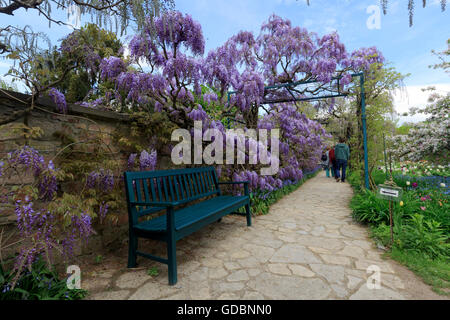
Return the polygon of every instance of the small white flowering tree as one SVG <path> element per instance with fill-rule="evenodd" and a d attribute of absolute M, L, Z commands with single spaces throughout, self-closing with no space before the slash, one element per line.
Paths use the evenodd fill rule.
<path fill-rule="evenodd" d="M 407 135 L 396 135 L 390 139 L 391 145 L 390 151 L 401 161 L 406 160 L 410 160 L 415 161 L 423 159 L 429 159 L 438 162 L 448 162 L 450 145 L 450 93 L 444 96 L 434 93 L 429 98 L 430 104 L 423 109 L 410 109 L 410 115 L 422 113 L 428 116 L 426 120 L 422 122 L 413 125 Z"/>

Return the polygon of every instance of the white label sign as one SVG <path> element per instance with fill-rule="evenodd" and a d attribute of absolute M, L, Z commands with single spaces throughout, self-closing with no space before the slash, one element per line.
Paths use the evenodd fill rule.
<path fill-rule="evenodd" d="M 399 191 L 397 190 L 384 188 L 380 188 L 380 194 L 383 195 L 398 198 L 399 194 Z"/>

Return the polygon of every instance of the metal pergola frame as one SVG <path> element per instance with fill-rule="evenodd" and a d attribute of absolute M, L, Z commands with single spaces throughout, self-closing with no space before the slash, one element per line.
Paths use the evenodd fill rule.
<path fill-rule="evenodd" d="M 301 98 L 295 97 L 291 89 L 301 84 L 319 83 L 319 81 L 315 80 L 300 81 L 280 84 L 265 87 L 265 90 L 268 90 L 282 88 L 286 88 L 290 94 L 291 94 L 292 98 L 284 98 L 277 100 L 264 100 L 261 104 L 271 104 L 287 102 L 305 101 L 309 101 L 347 96 L 349 94 L 340 92 L 339 80 L 342 78 L 340 77 L 335 77 L 331 80 L 337 80 L 337 92 L 334 94 Z M 364 166 L 365 188 L 368 189 L 370 188 L 369 182 L 368 161 L 367 138 L 366 120 L 365 99 L 365 95 L 364 82 L 365 80 L 363 71 L 359 73 L 351 74 L 352 78 L 359 77 L 360 81 L 359 85 L 361 92 L 361 112 L 362 124 L 363 136 L 364 158 Z M 228 105 L 230 102 L 230 95 L 236 93 L 236 91 L 228 91 Z"/>

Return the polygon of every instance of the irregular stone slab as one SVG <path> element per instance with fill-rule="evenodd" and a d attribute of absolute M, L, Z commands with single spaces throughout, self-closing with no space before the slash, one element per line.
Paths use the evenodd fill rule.
<path fill-rule="evenodd" d="M 340 298 L 344 298 L 348 296 L 349 294 L 349 293 L 346 287 L 341 285 L 333 284 L 332 283 L 331 287 L 336 295 L 336 296 Z"/>
<path fill-rule="evenodd" d="M 284 228 L 295 230 L 297 228 L 297 224 L 294 222 L 285 222 L 283 225 Z"/>
<path fill-rule="evenodd" d="M 288 265 L 284 264 L 276 263 L 278 264 L 270 264 L 269 263 L 268 268 L 271 273 L 283 275 L 291 275 L 291 271 L 287 268 Z"/>
<path fill-rule="evenodd" d="M 316 274 L 310 270 L 303 266 L 299 265 L 289 264 L 288 266 L 289 268 L 292 272 L 295 275 L 303 277 L 314 277 Z"/>
<path fill-rule="evenodd" d="M 325 248 L 313 247 L 308 247 L 308 249 L 309 249 L 315 253 L 324 254 L 330 253 L 330 250 L 324 249 Z"/>
<path fill-rule="evenodd" d="M 295 243 L 297 242 L 298 234 L 293 233 L 291 234 L 281 234 L 277 237 L 281 240 L 286 243 Z"/>
<path fill-rule="evenodd" d="M 233 262 L 225 262 L 224 265 L 227 270 L 233 270 L 240 269 L 240 267 L 237 263 Z"/>
<path fill-rule="evenodd" d="M 219 282 L 212 286 L 214 291 L 223 292 L 233 292 L 242 290 L 244 288 L 244 284 L 241 282 Z"/>
<path fill-rule="evenodd" d="M 352 290 L 354 289 L 363 282 L 363 279 L 356 277 L 348 275 L 347 278 L 348 278 L 347 287 L 348 289 Z"/>
<path fill-rule="evenodd" d="M 258 261 L 263 262 L 267 262 L 273 255 L 275 251 L 273 248 L 260 245 L 249 244 L 245 244 L 243 247 L 245 250 L 249 252 L 251 256 L 256 258 Z"/>
<path fill-rule="evenodd" d="M 208 277 L 208 269 L 207 267 L 203 267 L 195 271 L 188 275 L 187 276 L 190 281 L 198 282 L 205 281 Z"/>
<path fill-rule="evenodd" d="M 224 293 L 222 294 L 216 299 L 221 300 L 238 300 L 240 296 L 235 293 Z"/>
<path fill-rule="evenodd" d="M 83 280 L 81 283 L 82 289 L 92 292 L 93 291 L 105 290 L 109 285 L 110 287 L 110 279 L 100 278 L 88 278 L 90 279 Z"/>
<path fill-rule="evenodd" d="M 253 291 L 247 291 L 244 293 L 244 297 L 243 295 L 242 300 L 265 300 L 264 296 L 261 294 L 257 292 Z"/>
<path fill-rule="evenodd" d="M 208 258 L 201 261 L 201 263 L 202 265 L 207 267 L 214 268 L 220 267 L 224 264 L 223 263 L 221 260 L 214 258 Z"/>
<path fill-rule="evenodd" d="M 208 277 L 211 279 L 218 279 L 223 278 L 228 275 L 228 272 L 222 267 L 218 267 L 220 268 L 210 268 L 208 273 Z"/>
<path fill-rule="evenodd" d="M 328 254 L 320 254 L 321 258 L 327 263 L 337 265 L 350 265 L 351 263 L 351 262 L 350 258 L 344 256 L 340 256 Z"/>
<path fill-rule="evenodd" d="M 380 268 L 380 272 L 391 273 L 395 273 L 395 272 L 391 266 L 387 263 L 383 261 L 369 260 L 356 260 L 355 263 L 356 268 L 360 270 L 367 270 L 368 267 L 372 265 L 376 265 Z"/>
<path fill-rule="evenodd" d="M 177 293 L 168 297 L 161 298 L 161 300 L 184 300 L 189 299 L 189 296 L 184 292 L 180 292 L 178 293 Z"/>
<path fill-rule="evenodd" d="M 249 277 L 246 271 L 244 270 L 239 270 L 230 274 L 227 278 L 227 280 L 232 282 L 239 281 L 245 281 L 249 279 Z"/>
<path fill-rule="evenodd" d="M 116 281 L 116 286 L 122 289 L 129 288 L 135 288 L 140 286 L 146 282 L 147 281 L 151 279 L 151 278 L 144 269 L 140 271 L 134 271 L 128 272 L 120 276 Z"/>
<path fill-rule="evenodd" d="M 250 277 L 253 277 L 261 273 L 262 272 L 261 269 L 257 268 L 252 268 L 247 270 Z"/>
<path fill-rule="evenodd" d="M 344 247 L 344 249 L 336 253 L 337 254 L 345 256 L 352 257 L 360 259 L 364 257 L 365 255 L 365 251 L 361 248 L 357 246 L 350 246 L 348 245 Z"/>
<path fill-rule="evenodd" d="M 331 291 L 330 287 L 325 282 L 320 279 L 314 278 L 306 278 L 308 279 L 290 276 L 281 276 L 268 273 L 262 273 L 247 283 L 248 287 L 262 294 L 270 299 L 293 299 L 295 300 L 310 299 L 314 300 L 326 298 Z"/>
<path fill-rule="evenodd" d="M 358 246 L 364 249 L 368 250 L 374 248 L 373 242 L 365 240 L 353 240 L 352 243 L 353 245 Z"/>
<path fill-rule="evenodd" d="M 402 300 L 406 299 L 399 293 L 389 289 L 382 287 L 380 288 L 382 289 L 368 289 L 366 285 L 362 285 L 360 289 L 355 293 L 348 298 L 351 300 Z"/>
<path fill-rule="evenodd" d="M 255 257 L 251 256 L 250 257 L 243 259 L 241 259 L 237 260 L 237 261 L 241 267 L 246 268 L 256 268 L 260 267 L 261 263 Z"/>
<path fill-rule="evenodd" d="M 282 246 L 283 244 L 283 242 L 279 240 L 275 239 L 272 238 L 272 234 L 270 234 L 268 238 L 264 238 L 263 235 L 259 234 L 258 237 L 253 238 L 251 241 L 253 243 L 259 245 L 263 243 L 264 245 L 265 246 L 270 247 L 276 249 Z"/>
<path fill-rule="evenodd" d="M 269 261 L 271 262 L 292 263 L 320 263 L 319 259 L 309 250 L 305 247 L 293 244 L 286 244 L 276 251 L 275 253 Z"/>
<path fill-rule="evenodd" d="M 175 288 L 175 286 L 168 286 L 167 284 L 163 286 L 153 282 L 148 282 L 141 287 L 137 289 L 137 291 L 129 297 L 129 300 L 152 300 L 159 299 L 179 293 L 180 289 Z"/>
<path fill-rule="evenodd" d="M 125 300 L 128 295 L 129 295 L 130 291 L 128 290 L 119 290 L 117 291 L 107 291 L 95 294 L 89 297 L 89 299 L 94 300 Z"/>
<path fill-rule="evenodd" d="M 346 245 L 339 239 L 334 239 L 321 237 L 309 236 L 302 236 L 297 239 L 297 244 L 304 246 L 311 247 L 317 247 L 326 249 L 334 251 L 339 250 L 341 250 Z"/>
<path fill-rule="evenodd" d="M 345 279 L 345 271 L 344 267 L 340 266 L 333 265 L 319 264 L 310 264 L 311 269 L 317 274 L 323 276 L 329 282 L 327 283 L 332 283 L 343 284 Z"/>
<path fill-rule="evenodd" d="M 325 227 L 323 226 L 316 226 L 312 229 L 311 234 L 314 236 L 321 236 L 325 231 Z"/>
<path fill-rule="evenodd" d="M 201 264 L 197 261 L 193 259 L 191 259 L 187 261 L 186 262 L 179 265 L 178 266 L 178 270 L 180 273 L 187 274 L 192 272 L 198 268 L 199 268 Z"/>
<path fill-rule="evenodd" d="M 235 251 L 231 253 L 231 258 L 234 259 L 240 259 L 245 258 L 251 255 L 250 254 L 248 251 L 242 250 L 237 250 L 239 251 Z"/>
<path fill-rule="evenodd" d="M 210 290 L 208 286 L 202 283 L 203 284 L 198 285 L 194 285 L 190 286 L 189 290 L 190 296 L 191 299 L 200 300 L 206 300 L 211 299 L 211 295 Z M 186 298 L 189 299 L 189 298 L 190 297 Z"/>

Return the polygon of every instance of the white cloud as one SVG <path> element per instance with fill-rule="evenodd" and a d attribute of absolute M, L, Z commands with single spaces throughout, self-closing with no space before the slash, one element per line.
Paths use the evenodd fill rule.
<path fill-rule="evenodd" d="M 394 106 L 396 111 L 401 114 L 408 111 L 412 107 L 420 108 L 424 108 L 428 103 L 428 98 L 430 94 L 430 91 L 422 91 L 422 89 L 432 86 L 437 90 L 433 91 L 444 95 L 450 92 L 450 83 L 437 83 L 439 84 L 406 86 L 399 90 L 394 91 L 393 95 L 394 99 Z M 399 121 L 400 124 L 407 122 L 417 122 L 425 120 L 426 117 L 422 114 L 415 114 L 417 115 L 404 117 L 405 116 L 400 116 Z"/>

